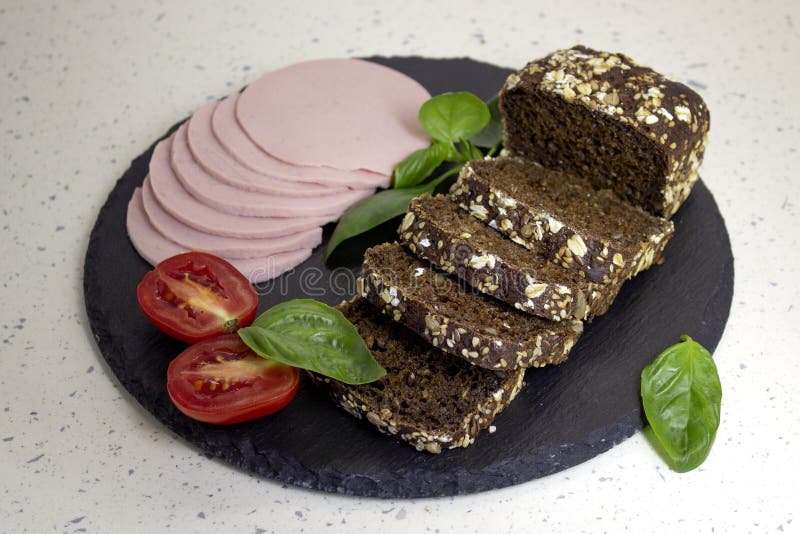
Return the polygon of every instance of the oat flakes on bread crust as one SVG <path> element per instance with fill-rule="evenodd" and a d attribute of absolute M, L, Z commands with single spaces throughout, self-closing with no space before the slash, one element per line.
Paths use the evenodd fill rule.
<path fill-rule="evenodd" d="M 554 168 L 578 174 L 592 181 L 599 188 L 611 188 L 630 202 L 658 215 L 669 217 L 675 213 L 686 198 L 697 180 L 706 145 L 710 116 L 703 99 L 688 86 L 672 80 L 622 54 L 599 51 L 582 46 L 556 51 L 527 65 L 509 76 L 500 95 L 500 107 L 504 120 L 504 147 L 508 153 Z"/>
<path fill-rule="evenodd" d="M 564 361 L 583 330 L 583 322 L 571 318 L 555 322 L 532 316 L 467 287 L 463 287 L 444 273 L 437 271 L 427 260 L 420 260 L 397 243 L 387 243 L 370 248 L 366 252 L 361 274 L 357 280 L 357 291 L 360 296 L 382 310 L 386 315 L 408 327 L 436 347 L 478 366 L 498 370 L 515 369 L 519 367 L 539 367 Z"/>
<path fill-rule="evenodd" d="M 574 271 L 566 269 L 550 261 L 544 251 L 528 249 L 510 240 L 500 232 L 471 216 L 446 195 L 424 195 L 413 200 L 398 232 L 405 245 L 419 257 L 430 261 L 440 269 L 454 275 L 474 288 L 525 312 L 553 321 L 559 321 L 565 318 L 589 319 L 606 312 L 618 293 L 623 282 L 604 284 L 585 280 Z"/>
<path fill-rule="evenodd" d="M 648 268 L 659 259 L 674 231 L 673 222 L 652 215 L 626 202 L 608 189 L 598 190 L 581 177 L 542 167 L 516 158 L 502 157 L 497 159 L 472 161 L 465 165 L 450 192 L 460 207 L 527 248 L 543 250 L 553 262 L 593 282 L 619 284 Z"/>

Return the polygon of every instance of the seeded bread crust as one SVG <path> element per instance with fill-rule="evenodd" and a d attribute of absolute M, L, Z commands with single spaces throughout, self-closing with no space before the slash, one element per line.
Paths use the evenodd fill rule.
<path fill-rule="evenodd" d="M 647 67 L 637 64 L 627 56 L 576 46 L 531 62 L 518 72 L 509 76 L 500 95 L 500 109 L 504 119 L 504 146 L 508 154 L 538 162 L 547 167 L 565 170 L 591 180 L 597 188 L 610 188 L 630 202 L 660 216 L 671 217 L 688 196 L 698 177 L 698 169 L 703 159 L 709 127 L 709 112 L 701 97 L 689 87 L 669 79 Z"/>
<path fill-rule="evenodd" d="M 491 160 L 478 160 L 467 163 L 449 192 L 461 208 L 508 236 L 515 242 L 530 249 L 543 250 L 553 262 L 593 282 L 616 285 L 646 269 L 659 259 L 675 228 L 670 221 L 654 216 L 626 203 L 609 190 L 595 190 L 588 181 L 576 176 L 545 168 L 515 158 L 504 157 Z"/>
<path fill-rule="evenodd" d="M 400 237 L 409 249 L 420 257 L 428 260 L 444 271 L 455 275 L 471 286 L 520 310 L 555 322 L 565 318 L 588 319 L 606 312 L 619 291 L 622 283 L 602 284 L 586 281 L 576 273 L 554 264 L 541 252 L 529 250 L 513 242 L 459 208 L 449 197 L 442 195 L 434 196 L 424 195 L 413 200 L 399 230 Z"/>
<path fill-rule="evenodd" d="M 361 275 L 357 280 L 357 290 L 360 296 L 379 308 L 392 319 L 402 323 L 428 341 L 435 347 L 462 358 L 477 366 L 499 370 L 515 369 L 519 367 L 539 367 L 563 362 L 584 329 L 582 322 L 572 319 L 553 322 L 523 313 L 491 298 L 461 287 L 446 275 L 435 270 L 428 261 L 418 259 L 397 243 L 388 243 L 367 249 Z"/>
<path fill-rule="evenodd" d="M 507 406 L 523 386 L 524 370 L 501 372 L 482 369 L 452 357 L 433 347 L 404 327 L 382 316 L 379 311 L 363 300 L 357 299 L 350 303 L 344 303 L 338 307 L 355 326 L 378 362 L 387 370 L 387 374 L 376 382 L 353 386 L 313 373 L 308 373 L 314 383 L 326 390 L 336 404 L 358 419 L 365 419 L 383 433 L 394 436 L 414 446 L 417 450 L 438 453 L 445 449 L 470 446 L 481 431 L 488 428 L 491 434 L 494 430 L 492 423 L 496 415 Z"/>

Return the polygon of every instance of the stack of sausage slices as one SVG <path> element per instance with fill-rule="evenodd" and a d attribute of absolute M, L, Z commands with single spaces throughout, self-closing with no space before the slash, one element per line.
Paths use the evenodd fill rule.
<path fill-rule="evenodd" d="M 413 151 L 429 146 L 430 141 L 416 120 L 419 107 L 431 96 L 419 83 L 401 73 L 375 63 L 351 59 L 328 59 L 299 63 L 264 75 L 241 92 L 202 106 L 170 136 L 156 144 L 149 166 L 149 173 L 141 188 L 136 189 L 128 205 L 127 231 L 136 250 L 153 265 L 169 257 L 190 250 L 204 251 L 227 259 L 254 284 L 273 278 L 305 261 L 322 239 L 322 225 L 336 220 L 354 203 L 389 185 L 393 166 Z"/>

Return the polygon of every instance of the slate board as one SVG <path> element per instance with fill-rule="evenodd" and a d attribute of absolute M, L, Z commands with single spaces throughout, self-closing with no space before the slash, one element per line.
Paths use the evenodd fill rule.
<path fill-rule="evenodd" d="M 418 452 L 339 410 L 304 378 L 297 398 L 283 411 L 262 420 L 219 428 L 189 420 L 173 407 L 164 388 L 168 362 L 186 346 L 159 333 L 139 312 L 134 288 L 150 266 L 139 257 L 126 237 L 125 216 L 128 199 L 145 176 L 153 146 L 138 157 L 112 190 L 95 223 L 86 255 L 84 289 L 89 321 L 100 350 L 120 383 L 162 424 L 202 450 L 243 469 L 293 485 L 330 492 L 373 497 L 400 498 L 465 494 L 516 484 L 563 470 L 602 453 L 643 427 L 643 416 L 638 393 L 641 369 L 682 334 L 688 334 L 712 351 L 717 347 L 729 313 L 733 287 L 733 259 L 725 224 L 710 193 L 701 181 L 674 219 L 677 233 L 665 251 L 665 262 L 627 282 L 609 313 L 589 324 L 565 365 L 528 371 L 525 390 L 496 420 L 497 431 L 494 435 L 482 434 L 473 446 L 436 455 Z M 323 265 L 321 247 L 296 272 L 261 286 L 260 312 L 279 301 L 307 295 L 334 304 L 353 294 L 352 275 L 368 242 L 392 237 L 393 223 L 371 233 L 367 240 L 350 243 L 335 259 L 335 270 Z M 414 57 L 373 59 L 413 76 L 435 94 L 450 90 L 469 90 L 487 99 L 502 85 L 509 70 L 465 59 L 434 60 Z M 298 272 L 318 273 L 304 279 Z"/>

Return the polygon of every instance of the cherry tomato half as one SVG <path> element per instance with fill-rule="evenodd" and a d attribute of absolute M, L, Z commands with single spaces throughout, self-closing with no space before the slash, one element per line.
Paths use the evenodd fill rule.
<path fill-rule="evenodd" d="M 188 343 L 193 343 L 222 334 L 235 332 L 238 328 L 249 325 L 254 319 L 258 304 L 258 296 L 250 283 L 238 270 L 225 260 L 203 252 L 188 252 L 171 257 L 158 264 L 154 270 L 147 273 L 136 289 L 140 307 L 151 322 L 164 333 Z"/>
<path fill-rule="evenodd" d="M 218 424 L 227 424 L 252 420 L 275 412 L 283 408 L 294 398 L 299 386 L 299 373 L 296 368 L 258 356 L 235 334 L 229 334 L 201 342 L 191 346 L 175 358 L 168 367 L 167 388 L 170 397 L 178 409 L 187 416 L 203 422 Z"/>

